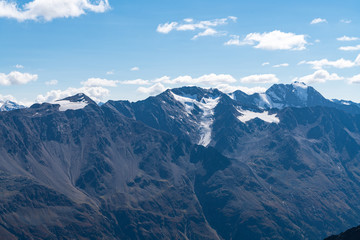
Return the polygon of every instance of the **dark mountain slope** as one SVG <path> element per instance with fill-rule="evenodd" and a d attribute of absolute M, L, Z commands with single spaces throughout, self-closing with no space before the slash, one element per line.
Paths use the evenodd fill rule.
<path fill-rule="evenodd" d="M 195 194 L 193 182 L 197 176 L 210 176 L 230 164 L 230 160 L 203 147 L 192 145 L 168 134 L 150 128 L 141 123 L 129 119 L 106 107 L 101 108 L 85 98 L 79 102 L 71 99 L 60 101 L 58 105 L 45 104 L 35 105 L 28 109 L 0 113 L 0 132 L 3 136 L 0 140 L 1 197 L 0 204 L 0 231 L 10 238 L 31 239 L 81 238 L 96 239 L 219 239 L 218 235 L 207 222 L 203 214 L 202 208 Z M 217 162 L 219 168 L 213 168 L 212 162 Z M 77 108 L 77 110 L 64 110 L 64 108 Z"/>
<path fill-rule="evenodd" d="M 205 146 L 210 145 L 229 158 L 236 159 L 229 167 L 207 179 L 203 179 L 195 184 L 195 189 L 209 223 L 224 239 L 317 239 L 348 228 L 357 224 L 360 216 L 360 206 L 357 201 L 360 196 L 360 177 L 358 162 L 360 146 L 360 117 L 353 112 L 336 107 L 326 106 L 330 101 L 324 98 L 312 88 L 306 86 L 281 85 L 271 88 L 271 92 L 276 92 L 280 96 L 285 91 L 285 97 L 282 101 L 289 102 L 290 107 L 264 109 L 259 105 L 249 102 L 243 103 L 224 94 L 210 95 L 214 90 L 206 90 L 193 87 L 170 90 L 156 97 L 128 105 L 128 111 L 149 116 L 152 111 L 148 102 L 154 101 L 157 109 L 162 109 L 161 113 L 154 115 L 154 119 L 167 119 L 166 124 L 170 125 L 187 115 L 187 119 L 178 124 L 182 127 L 175 129 L 181 133 L 170 132 L 180 137 L 186 136 L 195 143 L 203 136 L 208 136 L 209 140 Z M 147 106 L 144 114 L 131 106 Z M 107 103 L 121 112 L 126 113 L 116 106 L 122 102 Z M 148 124 L 147 117 L 138 120 Z M 300 93 L 295 92 L 296 88 L 301 88 Z M 195 131 L 186 131 L 190 127 Z M 168 110 L 176 107 L 176 111 Z M 195 122 L 188 119 L 197 119 Z M 134 118 L 138 119 L 134 113 Z"/>
<path fill-rule="evenodd" d="M 324 240 L 356 240 L 360 239 L 360 228 L 359 226 L 350 229 L 338 235 L 335 235 L 327 238 Z"/>

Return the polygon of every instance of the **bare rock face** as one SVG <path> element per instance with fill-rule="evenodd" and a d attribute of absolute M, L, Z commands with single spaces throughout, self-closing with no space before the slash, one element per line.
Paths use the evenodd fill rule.
<path fill-rule="evenodd" d="M 360 156 L 360 117 L 356 103 L 327 100 L 312 88 L 299 83 L 288 85 L 275 85 L 264 94 L 250 95 L 240 92 L 225 94 L 215 89 L 205 89 L 189 87 L 168 90 L 158 96 L 134 103 L 123 101 L 110 101 L 100 106 L 84 95 L 80 94 L 49 104 L 36 104 L 29 108 L 0 113 L 0 236 L 5 239 L 227 239 L 320 239 L 357 225 L 360 217 L 360 176 L 358 160 Z"/>

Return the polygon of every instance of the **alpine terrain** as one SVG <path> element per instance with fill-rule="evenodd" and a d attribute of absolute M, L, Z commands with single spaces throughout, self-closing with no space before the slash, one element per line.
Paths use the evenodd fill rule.
<path fill-rule="evenodd" d="M 80 94 L 50 103 L 35 104 L 28 108 L 15 107 L 3 108 L 0 117 L 0 235 L 4 239 L 250 239 L 322 239 L 360 224 L 360 104 L 348 101 L 326 99 L 313 88 L 299 81 L 292 84 L 275 84 L 265 92 L 251 95 L 238 91 L 226 94 L 216 89 L 205 89 L 197 87 L 185 87 L 167 90 L 159 95 L 138 102 L 120 101 L 108 101 L 100 106 L 84 94 Z"/>

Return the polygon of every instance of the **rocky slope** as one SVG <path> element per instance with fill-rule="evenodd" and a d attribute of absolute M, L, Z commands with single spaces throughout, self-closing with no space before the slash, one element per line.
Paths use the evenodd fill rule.
<path fill-rule="evenodd" d="M 360 174 L 358 160 L 360 156 L 360 118 L 356 103 L 326 100 L 313 88 L 297 83 L 289 85 L 275 85 L 262 95 L 247 95 L 243 93 L 224 94 L 218 90 L 189 87 L 168 90 L 157 96 L 133 103 L 125 101 L 110 101 L 100 106 L 82 93 L 50 104 L 36 104 L 29 108 L 0 113 L 0 234 L 7 239 L 56 239 L 60 237 L 83 239 L 227 239 L 320 239 L 357 225 L 360 218 Z"/>

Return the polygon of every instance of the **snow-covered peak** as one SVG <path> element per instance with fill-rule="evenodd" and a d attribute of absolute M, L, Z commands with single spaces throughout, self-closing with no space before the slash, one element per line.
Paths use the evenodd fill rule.
<path fill-rule="evenodd" d="M 307 101 L 308 97 L 308 87 L 305 83 L 301 82 L 299 82 L 295 81 L 292 85 L 294 89 L 294 92 L 298 97 L 300 99 L 303 101 Z"/>
<path fill-rule="evenodd" d="M 0 101 L 0 111 L 9 111 L 19 109 L 25 108 L 25 107 L 14 102 L 9 100 L 5 101 Z"/>
<path fill-rule="evenodd" d="M 304 82 L 294 81 L 292 84 L 293 87 L 296 88 L 300 88 L 307 89 L 308 87 Z"/>
<path fill-rule="evenodd" d="M 184 106 L 185 112 L 188 115 L 192 115 L 192 111 L 195 105 L 202 111 L 201 116 L 198 117 L 199 121 L 199 129 L 200 139 L 198 143 L 199 145 L 208 146 L 211 141 L 211 137 L 212 129 L 211 127 L 213 123 L 214 111 L 215 107 L 219 104 L 220 96 L 205 96 L 200 99 L 198 95 L 183 95 L 181 96 L 171 92 L 175 100 L 179 102 Z"/>
<path fill-rule="evenodd" d="M 89 103 L 85 100 L 77 102 L 72 102 L 68 100 L 59 100 L 54 103 L 54 104 L 58 104 L 60 105 L 59 110 L 60 111 L 73 110 L 77 110 L 85 108 Z"/>

